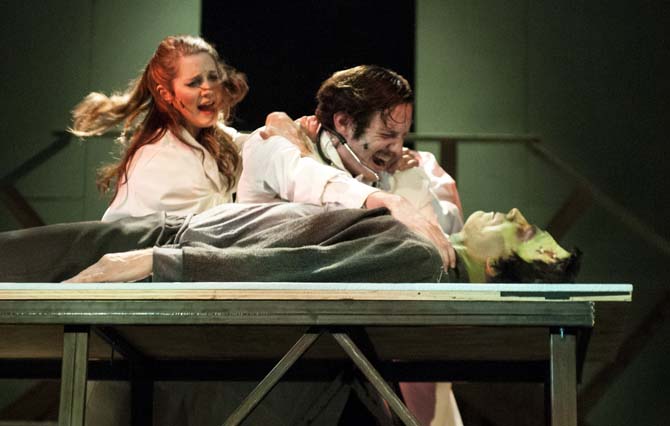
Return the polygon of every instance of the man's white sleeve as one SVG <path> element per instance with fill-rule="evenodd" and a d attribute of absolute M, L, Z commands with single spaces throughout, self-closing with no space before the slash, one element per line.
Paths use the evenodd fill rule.
<path fill-rule="evenodd" d="M 323 205 L 331 203 L 345 207 L 361 207 L 368 195 L 376 190 L 357 181 L 341 170 L 322 164 L 310 157 L 302 157 L 298 148 L 285 138 L 276 135 L 264 141 L 257 132 L 249 138 L 244 145 L 243 154 L 243 170 L 238 187 L 237 201 L 244 203 L 276 201 L 278 199 L 289 201 Z M 352 188 L 343 190 L 337 186 L 325 192 L 328 182 L 341 182 Z"/>
<path fill-rule="evenodd" d="M 322 202 L 331 209 L 338 208 L 359 208 L 363 207 L 366 200 L 370 194 L 379 190 L 350 177 L 351 176 L 336 176 L 329 181 L 326 186 L 323 193 Z"/>

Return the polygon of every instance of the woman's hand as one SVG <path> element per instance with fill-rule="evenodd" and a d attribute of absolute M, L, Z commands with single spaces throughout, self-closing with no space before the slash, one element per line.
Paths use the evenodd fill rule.
<path fill-rule="evenodd" d="M 312 116 L 313 120 L 309 117 L 304 117 L 294 122 L 285 112 L 273 112 L 267 116 L 265 124 L 265 129 L 260 132 L 261 138 L 267 139 L 273 136 L 281 136 L 287 139 L 298 147 L 303 157 L 313 154 L 313 144 L 311 139 L 312 131 L 315 139 L 318 126 L 318 121 L 315 129 L 313 123 L 316 119 Z M 302 123 L 304 122 L 307 127 L 303 128 Z"/>
<path fill-rule="evenodd" d="M 301 128 L 306 134 L 312 142 L 317 143 L 317 136 L 320 124 L 317 118 L 313 115 L 311 116 L 303 116 L 295 121 Z"/>
<path fill-rule="evenodd" d="M 147 277 L 152 273 L 153 261 L 153 252 L 151 248 L 126 252 L 105 254 L 99 261 L 85 269 L 75 276 L 65 281 L 65 283 L 82 283 L 105 282 L 131 282 L 140 280 Z"/>
<path fill-rule="evenodd" d="M 403 147 L 402 155 L 395 162 L 390 165 L 388 170 L 391 174 L 399 171 L 403 171 L 411 168 L 419 166 L 419 156 L 417 152 L 408 148 Z"/>
<path fill-rule="evenodd" d="M 364 205 L 368 208 L 386 207 L 394 218 L 405 225 L 411 230 L 427 239 L 436 247 L 442 258 L 445 271 L 450 268 L 454 268 L 456 264 L 456 256 L 455 251 L 448 239 L 436 222 L 425 217 L 403 197 L 381 191 L 377 191 L 369 195 Z"/>

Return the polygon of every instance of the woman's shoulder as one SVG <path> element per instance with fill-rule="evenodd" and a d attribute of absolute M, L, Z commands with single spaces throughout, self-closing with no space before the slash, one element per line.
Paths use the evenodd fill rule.
<path fill-rule="evenodd" d="M 134 156 L 138 159 L 141 158 L 147 160 L 156 156 L 172 155 L 176 154 L 180 155 L 186 151 L 192 151 L 194 147 L 186 143 L 170 131 L 168 129 L 163 135 L 154 142 L 146 144 L 139 148 Z"/>
<path fill-rule="evenodd" d="M 174 165 L 182 164 L 189 161 L 188 157 L 194 157 L 192 148 L 185 144 L 178 138 L 168 131 L 156 141 L 142 146 L 135 152 L 129 166 L 129 175 L 134 175 L 150 173 L 155 173 L 157 168 L 170 170 Z"/>
<path fill-rule="evenodd" d="M 228 126 L 222 122 L 218 122 L 217 125 L 218 129 L 222 131 L 232 138 L 234 142 L 241 134 L 238 130 L 232 127 Z"/>
<path fill-rule="evenodd" d="M 221 122 L 217 124 L 218 129 L 230 137 L 234 145 L 237 147 L 238 151 L 242 151 L 244 145 L 246 140 L 248 139 L 249 135 L 248 133 L 243 133 L 232 127 L 228 126 Z"/>

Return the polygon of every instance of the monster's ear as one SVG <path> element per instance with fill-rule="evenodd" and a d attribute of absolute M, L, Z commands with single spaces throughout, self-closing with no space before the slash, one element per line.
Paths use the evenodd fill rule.
<path fill-rule="evenodd" d="M 496 267 L 494 259 L 492 257 L 488 257 L 486 258 L 485 267 L 485 275 L 487 282 L 490 282 L 493 277 L 497 276 L 499 272 L 497 268 Z"/>

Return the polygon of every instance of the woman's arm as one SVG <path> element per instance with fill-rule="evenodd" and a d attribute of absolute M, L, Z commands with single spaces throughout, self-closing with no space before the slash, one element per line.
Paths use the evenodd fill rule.
<path fill-rule="evenodd" d="M 314 143 L 318 126 L 316 119 L 312 120 L 308 117 L 303 117 L 294 122 L 285 112 L 273 112 L 267 116 L 264 129 L 259 133 L 263 139 L 268 139 L 273 136 L 282 136 L 298 147 L 302 156 L 308 156 L 314 154 Z"/>
<path fill-rule="evenodd" d="M 112 282 L 129 282 L 138 281 L 151 275 L 153 264 L 153 248 L 117 253 L 104 254 L 101 259 L 78 274 L 63 282 L 70 283 Z"/>

